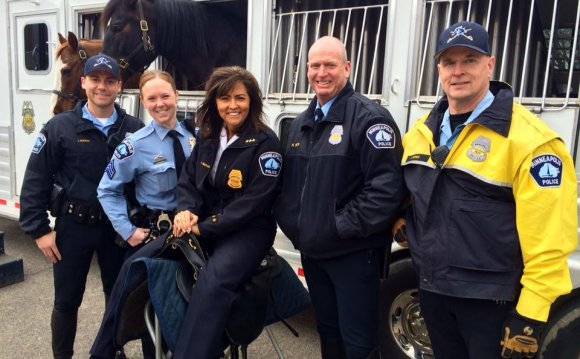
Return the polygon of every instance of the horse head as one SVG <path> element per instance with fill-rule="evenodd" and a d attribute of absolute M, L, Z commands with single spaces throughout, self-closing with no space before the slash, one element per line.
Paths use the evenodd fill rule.
<path fill-rule="evenodd" d="M 81 78 L 83 74 L 84 66 L 86 59 L 97 54 L 101 53 L 104 41 L 96 39 L 92 40 L 82 39 L 78 39 L 74 33 L 68 31 L 68 38 L 58 33 L 60 45 L 56 53 L 58 73 L 55 79 L 55 88 L 60 88 L 60 90 L 53 90 L 53 94 L 57 95 L 54 101 L 53 113 L 55 114 L 72 109 L 79 100 L 87 99 L 86 93 L 81 84 Z M 139 76 L 134 77 L 130 77 L 127 81 L 123 81 L 123 88 L 133 89 L 138 88 Z"/>
<path fill-rule="evenodd" d="M 203 89 L 203 85 L 215 67 L 230 65 L 245 66 L 246 48 L 246 17 L 236 8 L 230 8 L 227 4 L 186 0 L 110 0 L 106 6 L 101 17 L 105 31 L 103 52 L 117 59 L 123 71 L 123 79 L 127 78 L 131 73 L 143 71 L 160 54 L 185 76 L 196 89 Z"/>
<path fill-rule="evenodd" d="M 86 98 L 86 92 L 82 89 L 80 79 L 83 73 L 84 63 L 88 57 L 92 56 L 100 52 L 102 45 L 102 40 L 92 40 L 78 39 L 74 33 L 68 31 L 68 38 L 58 33 L 60 45 L 56 53 L 56 57 L 60 64 L 60 90 L 52 90 L 58 97 L 52 113 L 58 113 L 72 109 L 78 100 Z"/>
<path fill-rule="evenodd" d="M 153 4 L 146 0 L 111 0 L 106 6 L 103 12 L 102 19 L 105 31 L 103 47 L 103 53 L 117 59 L 121 68 L 123 81 L 136 74 L 140 74 L 148 65 L 154 61 L 157 56 L 156 50 L 152 43 L 155 33 L 155 22 L 152 18 Z"/>

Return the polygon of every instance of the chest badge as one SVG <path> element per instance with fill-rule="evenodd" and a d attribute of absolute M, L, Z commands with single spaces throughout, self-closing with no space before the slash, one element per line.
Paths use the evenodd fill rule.
<path fill-rule="evenodd" d="M 336 145 L 342 142 L 343 129 L 343 125 L 335 125 L 330 132 L 329 143 L 333 145 Z"/>
<path fill-rule="evenodd" d="M 234 189 L 238 189 L 242 187 L 242 183 L 243 179 L 241 170 L 233 169 L 229 172 L 227 185 L 232 188 Z"/>
<path fill-rule="evenodd" d="M 193 149 L 196 143 L 196 138 L 193 136 L 189 138 L 189 142 L 190 150 L 194 150 Z"/>
<path fill-rule="evenodd" d="M 475 162 L 481 162 L 485 161 L 488 152 L 490 151 L 491 141 L 489 138 L 483 136 L 479 136 L 472 142 L 471 146 L 467 151 L 467 156 Z"/>
<path fill-rule="evenodd" d="M 163 154 L 161 153 L 157 154 L 156 154 L 153 159 L 153 164 L 159 164 L 167 161 L 167 160 Z"/>

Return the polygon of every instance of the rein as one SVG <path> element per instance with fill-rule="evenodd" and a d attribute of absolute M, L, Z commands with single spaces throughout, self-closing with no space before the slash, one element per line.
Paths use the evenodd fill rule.
<path fill-rule="evenodd" d="M 60 90 L 52 89 L 52 93 L 60 97 L 62 97 L 71 101 L 76 102 L 79 100 L 79 96 L 81 89 L 81 85 L 80 81 L 78 81 L 73 92 L 71 93 L 66 93 Z M 81 58 L 81 72 L 88 57 L 85 50 L 79 45 L 78 53 L 80 60 Z"/>
<path fill-rule="evenodd" d="M 133 75 L 142 73 L 146 69 L 148 65 L 145 65 L 139 68 L 135 68 L 131 65 L 131 61 L 140 53 L 142 48 L 145 53 L 146 58 L 152 56 L 153 61 L 157 56 L 154 45 L 152 44 L 150 36 L 146 33 L 149 31 L 148 24 L 144 17 L 143 7 L 141 0 L 137 1 L 138 6 L 140 19 L 139 23 L 142 34 L 142 40 L 143 46 L 137 45 L 130 54 L 126 57 L 119 59 L 119 66 Z"/>

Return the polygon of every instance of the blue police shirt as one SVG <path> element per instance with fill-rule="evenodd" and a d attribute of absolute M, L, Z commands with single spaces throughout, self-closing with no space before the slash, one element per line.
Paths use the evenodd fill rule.
<path fill-rule="evenodd" d="M 451 132 L 450 115 L 449 108 L 445 111 L 442 122 L 440 128 L 440 137 L 439 146 L 444 144 L 450 149 L 458 138 L 459 134 L 463 129 L 466 125 L 470 123 L 482 113 L 485 109 L 489 107 L 495 98 L 495 96 L 488 90 L 486 94 L 482 100 L 478 103 L 476 107 L 472 112 L 468 119 L 462 124 L 458 125 L 455 129 L 455 131 Z"/>
<path fill-rule="evenodd" d="M 94 126 L 107 136 L 108 135 L 108 131 L 112 125 L 116 122 L 118 115 L 114 108 L 112 114 L 104 124 L 91 113 L 88 108 L 88 102 L 82 107 L 83 118 L 92 122 Z"/>
<path fill-rule="evenodd" d="M 146 126 L 123 140 L 116 150 L 107 167 L 97 190 L 100 203 L 117 231 L 126 241 L 137 228 L 130 222 L 127 212 L 127 203 L 123 193 L 125 184 L 135 180 L 135 185 L 136 198 L 140 204 L 150 209 L 171 211 L 176 208 L 176 197 L 175 190 L 177 183 L 173 145 L 173 140 L 168 134 L 170 130 L 160 125 L 154 119 Z M 175 129 L 180 134 L 179 139 L 186 157 L 190 155 L 195 142 L 194 135 L 178 122 Z"/>

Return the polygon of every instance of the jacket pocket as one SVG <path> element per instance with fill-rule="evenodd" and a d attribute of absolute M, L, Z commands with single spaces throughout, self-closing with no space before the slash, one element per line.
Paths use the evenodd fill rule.
<path fill-rule="evenodd" d="M 150 171 L 153 176 L 155 182 L 157 183 L 158 189 L 160 192 L 164 192 L 174 190 L 177 184 L 177 177 L 175 168 L 173 163 L 168 163 L 167 162 L 152 166 Z"/>
<path fill-rule="evenodd" d="M 466 270 L 460 275 L 467 278 L 471 275 L 479 281 L 502 282 L 507 278 L 499 273 L 512 272 L 521 268 L 521 255 L 518 236 L 515 224 L 515 204 L 507 202 L 487 202 L 472 200 L 454 200 L 452 206 L 452 219 L 448 241 L 448 261 L 452 274 L 454 269 Z"/>
<path fill-rule="evenodd" d="M 322 205 L 315 206 L 311 208 L 302 211 L 298 228 L 300 232 L 300 237 L 304 246 L 309 246 L 311 243 L 317 245 L 321 243 L 325 243 L 328 245 L 339 240 L 336 224 L 336 205 L 334 200 L 327 202 L 323 200 L 319 201 L 314 200 L 310 203 L 322 203 Z"/>

